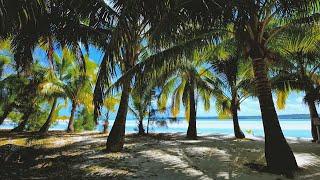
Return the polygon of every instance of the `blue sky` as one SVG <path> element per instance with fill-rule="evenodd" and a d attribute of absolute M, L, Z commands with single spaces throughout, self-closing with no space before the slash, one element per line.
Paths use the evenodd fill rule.
<path fill-rule="evenodd" d="M 279 115 L 290 114 L 309 114 L 307 105 L 303 103 L 303 99 L 304 93 L 296 93 L 296 92 L 290 94 L 287 101 L 285 110 L 277 110 L 277 111 Z M 259 116 L 260 114 L 259 102 L 258 102 L 257 98 L 249 98 L 241 104 L 241 110 L 239 111 L 239 115 L 242 116 Z M 200 117 L 205 116 L 217 116 L 214 105 L 215 105 L 214 100 L 212 100 L 211 104 L 211 108 L 209 112 L 204 111 L 203 103 L 200 101 L 198 102 L 197 115 L 198 116 Z M 102 60 L 103 56 L 103 52 L 99 50 L 92 46 L 90 46 L 89 51 L 89 55 L 90 59 L 94 61 L 98 64 L 100 64 Z M 45 63 L 44 59 L 46 59 L 46 55 L 43 51 L 37 50 L 34 53 L 34 57 L 38 59 L 41 59 L 42 63 Z M 70 113 L 70 105 L 69 108 L 62 110 L 60 114 L 63 115 L 69 115 Z M 182 106 L 181 109 L 179 116 L 184 116 L 184 110 Z M 113 114 L 110 118 L 114 118 L 115 114 Z M 132 115 L 129 115 L 129 118 L 132 118 Z M 276 103 L 275 99 L 275 95 L 274 98 L 274 102 Z"/>
<path fill-rule="evenodd" d="M 276 109 L 279 115 L 290 114 L 308 114 L 308 108 L 303 102 L 303 98 L 304 94 L 302 93 L 292 93 L 288 98 L 287 102 L 286 107 L 284 110 L 280 110 Z M 239 111 L 239 115 L 242 116 L 261 115 L 260 110 L 259 103 L 257 98 L 249 98 L 241 104 L 241 110 Z M 200 107 L 198 111 L 199 111 L 199 116 L 200 116 L 207 114 L 203 111 L 203 107 Z M 274 97 L 274 101 L 276 104 L 275 95 Z M 216 111 L 215 114 L 216 116 Z"/>
<path fill-rule="evenodd" d="M 307 105 L 303 103 L 303 99 L 304 93 L 299 93 L 293 92 L 295 93 L 290 94 L 287 101 L 285 110 L 277 110 L 277 111 L 279 115 L 290 114 L 307 114 L 309 113 Z M 257 98 L 248 98 L 241 106 L 241 110 L 239 111 L 239 115 L 242 116 L 253 116 L 262 114 L 260 112 L 259 103 Z M 214 105 L 214 100 L 212 100 L 211 105 L 211 110 L 208 112 L 204 111 L 203 103 L 200 100 L 198 103 L 197 115 L 200 116 L 217 116 Z M 90 55 L 91 59 L 98 63 L 100 63 L 103 57 L 103 56 L 102 52 L 95 49 L 95 48 L 91 47 L 90 50 Z M 181 111 L 179 115 L 180 116 L 184 116 L 184 112 L 183 107 L 181 107 Z M 275 97 L 274 95 L 274 99 L 275 101 Z"/>

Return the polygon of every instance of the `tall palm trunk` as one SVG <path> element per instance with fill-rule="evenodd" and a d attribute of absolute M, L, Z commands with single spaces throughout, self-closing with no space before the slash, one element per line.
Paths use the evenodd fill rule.
<path fill-rule="evenodd" d="M 29 119 L 30 115 L 31 117 L 32 111 L 33 110 L 28 110 L 30 111 L 27 111 L 23 114 L 22 119 L 22 120 L 19 124 L 18 126 L 11 130 L 13 131 L 10 132 L 22 132 L 25 128 Z"/>
<path fill-rule="evenodd" d="M 5 106 L 3 111 L 4 111 L 2 115 L 0 117 L 0 125 L 2 125 L 4 121 L 8 116 L 12 110 L 13 109 L 13 105 L 11 104 Z"/>
<path fill-rule="evenodd" d="M 190 101 L 190 111 L 189 120 L 189 124 L 187 132 L 187 138 L 192 139 L 197 139 L 196 119 L 196 108 L 195 93 L 195 89 L 194 80 L 191 76 L 190 85 L 189 95 Z"/>
<path fill-rule="evenodd" d="M 307 98 L 307 101 L 309 109 L 311 121 L 311 132 L 313 139 L 314 143 L 315 142 L 320 138 L 318 136 L 316 127 L 313 122 L 313 119 L 319 119 L 319 117 L 314 101 L 310 100 L 312 99 Z"/>
<path fill-rule="evenodd" d="M 57 98 L 55 98 L 53 102 L 51 110 L 47 119 L 44 125 L 40 128 L 39 133 L 43 134 L 48 132 L 49 129 L 52 122 L 53 115 L 55 111 L 57 103 Z"/>
<path fill-rule="evenodd" d="M 245 136 L 240 127 L 238 117 L 238 100 L 236 94 L 237 93 L 233 93 L 232 98 L 231 108 L 233 121 L 234 131 L 235 137 L 241 139 L 245 138 Z"/>
<path fill-rule="evenodd" d="M 118 152 L 122 150 L 124 145 L 125 131 L 125 127 L 129 101 L 130 89 L 130 80 L 128 79 L 124 82 L 123 86 L 121 98 L 116 118 L 113 125 L 107 140 L 106 149 L 110 152 Z"/>
<path fill-rule="evenodd" d="M 139 119 L 138 126 L 138 131 L 139 129 L 138 134 L 140 135 L 144 135 L 145 133 L 145 131 L 143 125 L 143 119 Z"/>
<path fill-rule="evenodd" d="M 69 120 L 67 131 L 67 132 L 71 133 L 74 132 L 74 117 L 76 109 L 76 105 L 77 106 L 75 102 L 73 101 L 72 100 L 72 105 L 71 114 Z"/>
<path fill-rule="evenodd" d="M 264 128 L 265 138 L 265 156 L 268 168 L 273 172 L 282 173 L 290 173 L 298 169 L 297 163 L 292 151 L 285 138 L 282 132 L 277 115 L 272 97 L 271 89 L 271 85 L 267 73 L 268 73 L 266 64 L 265 53 L 263 49 L 258 43 L 252 43 L 251 46 L 250 56 L 253 61 L 253 68 L 255 77 L 256 85 L 256 90 L 258 94 L 263 124 Z"/>

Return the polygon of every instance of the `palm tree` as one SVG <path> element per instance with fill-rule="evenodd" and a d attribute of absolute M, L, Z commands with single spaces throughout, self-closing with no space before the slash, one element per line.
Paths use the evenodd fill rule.
<path fill-rule="evenodd" d="M 48 0 L 32 0 L 27 2 L 18 0 L 13 0 L 11 1 L 1 1 L 0 14 L 0 21 L 2 25 L 0 29 L 0 37 L 7 37 L 11 35 L 13 39 L 12 43 L 13 47 L 14 60 L 16 63 L 16 69 L 19 75 L 27 76 L 31 74 L 30 65 L 33 63 L 32 52 L 37 45 L 39 41 L 49 44 L 48 53 L 48 58 L 52 61 L 53 46 L 57 41 L 63 45 L 73 45 L 76 50 L 79 64 L 85 69 L 85 61 L 81 53 L 79 42 L 82 42 L 88 50 L 88 41 L 98 43 L 102 37 L 107 35 L 110 31 L 101 29 L 101 23 L 106 21 L 105 16 L 111 9 L 101 0 L 64 1 Z M 76 103 L 73 103 L 72 109 L 75 111 Z"/>
<path fill-rule="evenodd" d="M 54 119 L 54 116 L 57 112 L 57 107 L 59 106 L 58 102 L 59 98 L 65 98 L 65 95 L 63 89 L 60 87 L 55 85 L 55 84 L 49 82 L 45 82 L 40 85 L 40 95 L 46 97 L 44 98 L 49 100 L 47 101 L 52 103 L 51 109 L 46 121 L 41 128 L 40 127 L 39 133 L 43 134 L 47 133 Z M 49 71 L 50 73 L 50 68 Z"/>
<path fill-rule="evenodd" d="M 22 90 L 21 89 L 26 86 L 27 82 L 27 80 L 16 76 L 14 75 L 10 75 L 2 80 L 1 80 L 0 84 L 1 100 L 2 98 L 1 104 L 2 110 L 2 114 L 0 117 L 0 126 L 8 116 L 14 109 L 15 108 L 17 108 L 17 104 L 19 97 L 22 92 Z"/>
<path fill-rule="evenodd" d="M 92 99 L 92 88 L 91 84 L 95 81 L 95 74 L 96 64 L 88 59 L 88 56 L 84 56 L 86 68 L 86 71 L 84 72 L 80 69 L 78 64 L 76 62 L 76 55 L 72 52 L 70 48 L 66 47 L 62 49 L 62 56 L 60 57 L 57 52 L 52 54 L 54 62 L 54 68 L 48 68 L 47 73 L 46 81 L 41 84 L 40 89 L 40 93 L 52 102 L 52 107 L 46 122 L 42 127 L 39 132 L 42 133 L 46 133 L 53 121 L 52 116 L 55 111 L 57 106 L 57 102 L 59 98 L 70 99 L 72 104 L 71 109 L 71 114 L 69 120 L 67 132 L 73 132 L 74 130 L 73 123 L 74 125 L 74 116 L 78 105 L 84 104 L 88 110 L 93 110 Z"/>
<path fill-rule="evenodd" d="M 13 85 L 16 84 L 11 81 L 12 79 L 5 77 L 8 76 L 4 71 L 11 63 L 12 62 L 11 51 L 10 53 L 11 48 L 10 43 L 10 39 L 5 39 L 7 40 L 0 40 L 0 81 L 1 79 L 0 86 L 1 96 L 0 96 L 2 100 L 0 104 L 1 104 L 2 109 L 2 113 L 0 117 L 0 125 L 2 124 L 14 107 L 14 97 L 11 97 L 15 93 L 10 94 L 11 98 L 7 98 L 9 97 L 8 92 L 8 90 L 12 90 L 13 89 L 9 87 L 17 87 Z M 7 85 L 10 84 L 12 85 Z"/>
<path fill-rule="evenodd" d="M 213 71 L 214 76 L 207 79 L 207 81 L 211 83 L 215 87 L 218 92 L 213 95 L 216 97 L 216 107 L 218 114 L 220 118 L 224 118 L 232 116 L 234 129 L 234 133 L 236 138 L 245 138 L 245 134 L 241 131 L 238 118 L 238 110 L 240 110 L 240 104 L 247 98 L 252 94 L 252 89 L 253 84 L 252 80 L 251 80 L 253 76 L 251 63 L 246 61 L 244 58 L 240 57 L 241 53 L 237 51 L 234 37 L 229 32 L 228 36 L 222 38 L 220 43 L 216 45 L 212 45 L 205 49 L 204 54 L 207 54 L 205 58 L 210 59 L 206 61 L 211 65 L 207 70 L 209 71 Z"/>
<path fill-rule="evenodd" d="M 180 5 L 179 2 L 168 2 L 167 6 L 162 6 L 161 12 L 154 13 L 150 19 L 151 26 L 156 25 L 163 28 L 156 29 L 155 35 L 161 37 L 171 37 L 182 29 L 190 26 L 190 24 L 194 24 L 193 29 L 199 27 L 205 34 L 230 31 L 230 26 L 233 27 L 232 33 L 234 33 L 238 42 L 239 48 L 244 50 L 244 55 L 246 55 L 252 60 L 257 94 L 260 105 L 265 134 L 265 156 L 268 168 L 273 172 L 282 173 L 291 173 L 298 168 L 294 155 L 285 138 L 282 132 L 272 97 L 271 86 L 268 76 L 268 70 L 266 62 L 274 57 L 270 50 L 269 43 L 273 41 L 276 35 L 296 24 L 308 23 L 318 20 L 319 0 L 310 1 L 306 0 L 296 1 L 272 0 L 261 1 L 257 0 L 247 1 L 232 1 L 228 2 L 221 0 L 214 1 L 206 0 L 200 2 L 192 0 Z"/>
<path fill-rule="evenodd" d="M 104 101 L 104 106 L 106 110 L 106 113 L 104 123 L 104 128 L 103 133 L 107 133 L 108 132 L 108 128 L 109 124 L 110 113 L 112 113 L 116 112 L 116 107 L 119 103 L 120 102 L 120 98 L 119 95 L 114 95 L 116 96 L 106 97 Z"/>
<path fill-rule="evenodd" d="M 272 97 L 271 86 L 268 76 L 268 70 L 266 62 L 274 57 L 270 50 L 270 42 L 274 41 L 275 36 L 284 30 L 288 29 L 295 24 L 309 22 L 314 20 L 313 18 L 319 10 L 317 4 L 318 6 L 319 1 L 288 1 L 277 0 L 275 1 L 235 1 L 228 3 L 220 4 L 225 10 L 226 19 L 230 19 L 234 28 L 236 37 L 243 48 L 245 53 L 250 57 L 252 61 L 257 93 L 261 111 L 265 134 L 265 156 L 268 168 L 273 172 L 284 173 L 291 173 L 298 168 L 295 158 L 292 151 L 283 135 L 279 122 Z"/>
<path fill-rule="evenodd" d="M 138 121 L 138 134 L 141 135 L 145 135 L 145 130 L 143 126 L 143 121 L 148 114 L 149 109 L 150 107 L 152 95 L 152 91 L 147 88 L 149 86 L 145 81 L 143 84 L 144 85 L 138 84 L 133 88 L 131 95 L 132 99 L 131 107 L 130 105 L 129 108 L 130 111 L 135 117 Z"/>
<path fill-rule="evenodd" d="M 283 135 L 279 122 L 272 97 L 271 86 L 268 76 L 268 70 L 266 62 L 273 57 L 269 50 L 269 43 L 275 40 L 274 37 L 283 30 L 290 28 L 293 24 L 303 23 L 308 17 L 314 15 L 309 13 L 311 9 L 317 9 L 319 1 L 287 1 L 278 0 L 274 1 L 249 1 L 251 2 L 240 1 L 234 2 L 231 8 L 235 11 L 233 15 L 236 32 L 236 36 L 243 44 L 247 51 L 245 51 L 252 60 L 254 74 L 257 93 L 261 111 L 264 128 L 265 138 L 265 156 L 268 168 L 274 172 L 292 174 L 292 171 L 299 169 L 292 151 Z M 302 12 L 301 14 L 307 14 L 301 16 L 297 11 Z"/>
<path fill-rule="evenodd" d="M 162 89 L 160 95 L 159 94 L 158 107 L 160 109 L 166 109 L 168 97 L 172 94 L 171 109 L 171 114 L 175 117 L 179 114 L 181 101 L 182 101 L 185 108 L 185 116 L 189 123 L 187 133 L 187 137 L 191 139 L 197 139 L 197 134 L 196 123 L 197 95 L 203 99 L 205 109 L 207 112 L 210 108 L 210 99 L 213 91 L 206 80 L 209 77 L 205 76 L 211 73 L 203 73 L 203 59 L 201 59 L 199 53 L 195 52 L 194 58 L 194 62 L 175 66 L 174 72 L 171 74 L 165 74 L 168 76 L 164 78 L 167 79 L 161 89 Z M 157 78 L 159 82 L 159 77 Z"/>
<path fill-rule="evenodd" d="M 216 73 L 216 77 L 215 81 L 219 81 L 220 86 L 220 93 L 215 93 L 216 99 L 216 106 L 219 116 L 223 118 L 231 115 L 233 120 L 234 132 L 236 138 L 245 138 L 244 134 L 241 130 L 239 125 L 238 114 L 238 110 L 240 110 L 240 105 L 244 100 L 250 96 L 250 90 L 253 84 L 251 79 L 252 75 L 252 68 L 249 63 L 240 62 L 239 57 L 229 57 L 228 59 L 224 60 L 213 62 L 213 68 Z"/>
<path fill-rule="evenodd" d="M 100 66 L 100 69 L 95 89 L 95 111 L 96 119 L 100 113 L 100 107 L 102 107 L 104 98 L 106 95 L 106 87 L 109 87 L 111 84 L 109 80 L 110 76 L 115 78 L 115 67 L 117 64 L 123 75 L 132 69 L 137 63 L 141 61 L 141 57 L 150 44 L 144 42 L 148 41 L 150 33 L 147 19 L 145 20 L 141 14 L 141 7 L 139 2 L 133 1 L 121 2 L 123 1 L 114 1 L 109 5 L 111 10 L 108 15 L 114 21 L 110 21 L 106 26 L 111 32 L 105 48 L 105 56 Z M 127 114 L 129 107 L 129 102 L 130 94 L 132 89 L 131 84 L 135 75 L 129 74 L 121 79 L 121 88 L 122 92 L 118 109 L 114 124 L 108 137 L 107 144 L 107 151 L 116 152 L 122 150 L 124 144 L 125 128 Z"/>
<path fill-rule="evenodd" d="M 24 130 L 28 122 L 31 115 L 36 112 L 38 107 L 39 107 L 39 103 L 42 99 L 39 95 L 39 88 L 38 90 L 39 85 L 43 82 L 43 79 L 45 72 L 38 64 L 34 64 L 29 72 L 33 72 L 30 76 L 24 77 L 26 76 L 20 77 L 18 74 L 18 78 L 22 78 L 24 82 L 18 91 L 15 92 L 16 93 L 18 92 L 18 98 L 14 100 L 16 102 L 18 111 L 22 113 L 23 115 L 20 122 L 19 122 L 18 126 L 13 129 L 12 128 L 12 132 L 20 132 Z"/>
<path fill-rule="evenodd" d="M 314 142 L 319 139 L 316 128 L 313 121 L 315 119 L 320 119 L 316 107 L 315 102 L 318 96 L 317 88 L 319 85 L 319 71 L 320 59 L 318 58 L 319 54 L 319 45 L 320 39 L 318 27 L 319 26 L 309 27 L 292 27 L 291 29 L 284 32 L 277 37 L 277 40 L 274 44 L 274 51 L 277 51 L 281 57 L 281 67 L 275 67 L 275 74 L 272 78 L 272 83 L 277 92 L 277 104 L 279 109 L 285 108 L 285 101 L 291 90 L 302 91 L 306 92 L 305 100 L 309 108 L 311 121 L 311 132 Z"/>

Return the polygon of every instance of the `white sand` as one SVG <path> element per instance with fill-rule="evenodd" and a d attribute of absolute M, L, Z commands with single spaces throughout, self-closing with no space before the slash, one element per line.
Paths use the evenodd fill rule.
<path fill-rule="evenodd" d="M 154 135 L 151 137 L 141 137 L 130 135 L 126 137 L 126 142 L 124 151 L 120 153 L 105 153 L 103 150 L 105 149 L 106 137 L 97 135 L 84 134 L 80 135 L 66 136 L 58 137 L 61 141 L 56 145 L 60 146 L 74 144 L 69 148 L 54 154 L 49 154 L 42 159 L 50 166 L 55 166 L 56 162 L 54 160 L 62 155 L 69 158 L 68 164 L 66 165 L 70 173 L 74 170 L 81 170 L 81 177 L 128 179 L 171 179 L 175 180 L 184 179 L 242 179 L 246 180 L 255 179 L 263 180 L 276 179 L 286 179 L 285 177 L 266 173 L 257 172 L 245 166 L 246 163 L 255 163 L 264 164 L 264 143 L 262 137 L 251 137 L 245 140 L 236 140 L 229 136 L 211 135 L 199 137 L 199 140 L 187 140 L 182 134 L 166 135 Z M 320 179 L 320 144 L 315 144 L 305 139 L 289 139 L 288 141 L 294 152 L 298 164 L 303 170 L 296 173 L 296 179 Z M 59 172 L 51 172 L 54 174 L 59 174 Z M 34 173 L 32 177 L 38 177 Z"/>

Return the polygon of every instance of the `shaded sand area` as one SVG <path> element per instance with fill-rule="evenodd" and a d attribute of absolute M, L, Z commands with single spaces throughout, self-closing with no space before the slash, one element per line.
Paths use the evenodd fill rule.
<path fill-rule="evenodd" d="M 52 132 L 43 138 L 30 133 L 16 134 L 12 135 L 4 131 L 0 131 L 0 179 L 15 179 L 19 178 L 34 179 L 54 178 L 73 179 L 172 179 L 176 180 L 181 179 L 243 179 L 247 180 L 254 179 L 287 179 L 283 176 L 257 172 L 244 164 L 253 163 L 264 164 L 264 159 L 263 142 L 257 139 L 235 140 L 231 138 L 216 135 L 199 137 L 199 140 L 187 140 L 180 134 L 155 134 L 143 137 L 132 135 L 126 136 L 126 143 L 124 151 L 120 153 L 108 153 L 104 152 L 106 140 L 106 136 L 95 133 L 67 134 L 60 132 Z M 294 151 L 299 165 L 302 169 L 294 175 L 296 179 L 320 179 L 320 145 L 304 141 L 303 142 L 290 140 L 290 144 Z"/>

